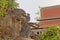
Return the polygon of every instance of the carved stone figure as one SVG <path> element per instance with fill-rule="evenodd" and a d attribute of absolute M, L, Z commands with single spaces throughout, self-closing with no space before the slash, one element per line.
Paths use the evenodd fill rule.
<path fill-rule="evenodd" d="M 21 38 L 19 39 L 24 38 L 28 38 L 29 32 L 30 32 L 30 28 L 28 24 L 29 20 L 30 22 L 30 18 L 29 13 L 27 16 L 26 13 L 24 10 L 20 9 L 14 9 L 10 11 L 8 9 L 7 12 L 8 14 L 5 15 L 5 17 L 0 17 L 0 20 L 2 20 L 2 24 L 1 22 L 0 27 L 2 28 L 3 32 L 1 32 L 5 34 L 5 32 L 9 38 L 10 37 L 12 36 L 14 40 L 15 38 L 18 39 Z M 6 35 L 2 35 L 5 37 Z M 3 30 L 3 28 L 4 28 L 4 29 Z M 9 29 L 6 29 L 7 28 Z M 4 32 L 4 30 L 5 30 L 5 31 Z M 19 38 L 17 38 L 17 37 L 18 37 Z M 6 39 L 7 38 L 5 38 L 5 39 Z"/>

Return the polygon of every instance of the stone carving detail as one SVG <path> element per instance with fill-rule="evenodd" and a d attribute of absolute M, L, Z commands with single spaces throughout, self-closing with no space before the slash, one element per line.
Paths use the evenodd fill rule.
<path fill-rule="evenodd" d="M 14 39 L 17 38 L 19 35 L 20 37 L 28 37 L 29 31 L 30 31 L 30 27 L 28 26 L 28 21 L 30 20 L 29 14 L 28 15 L 26 15 L 26 12 L 23 10 L 22 9 L 15 9 L 11 11 L 7 11 L 9 13 L 5 15 L 5 17 L 0 17 L 0 20 L 2 20 L 2 23 L 0 24 L 0 26 L 3 31 L 1 33 L 3 33 L 3 32 L 7 34 L 7 36 L 12 36 L 13 38 Z M 2 34 L 2 36 L 6 37 L 6 35 L 5 34 Z M 8 28 L 7 30 L 6 28 Z M 4 30 L 6 30 L 5 32 Z M 0 36 L 1 39 L 1 36 Z M 25 34 L 24 33 L 25 33 Z M 5 35 L 5 36 L 4 35 Z"/>

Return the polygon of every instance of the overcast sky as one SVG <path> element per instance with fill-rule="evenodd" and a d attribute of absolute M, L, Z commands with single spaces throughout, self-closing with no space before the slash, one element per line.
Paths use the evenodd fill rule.
<path fill-rule="evenodd" d="M 35 21 L 35 17 L 37 16 L 36 13 L 37 12 L 39 11 L 39 6 L 42 7 L 52 6 L 56 5 L 60 5 L 60 0 L 17 0 L 17 1 L 19 4 L 19 8 L 21 8 L 25 10 L 27 12 L 25 13 L 30 13 L 32 23 L 33 22 Z M 39 16 L 39 15 L 38 14 L 38 16 Z"/>

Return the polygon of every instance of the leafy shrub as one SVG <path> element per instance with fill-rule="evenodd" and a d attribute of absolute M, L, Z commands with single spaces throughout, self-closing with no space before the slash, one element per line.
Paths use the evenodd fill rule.
<path fill-rule="evenodd" d="M 4 16 L 7 12 L 6 11 L 7 8 L 12 8 L 13 7 L 13 8 L 17 8 L 18 7 L 18 3 L 15 2 L 15 0 L 14 1 L 13 0 L 0 0 L 0 16 Z M 13 2 L 12 1 L 13 1 Z M 12 4 L 13 3 L 13 4 Z"/>
<path fill-rule="evenodd" d="M 49 28 L 48 28 L 46 32 L 44 32 L 40 37 L 39 36 L 40 40 L 60 40 L 60 26 L 53 26 Z"/>

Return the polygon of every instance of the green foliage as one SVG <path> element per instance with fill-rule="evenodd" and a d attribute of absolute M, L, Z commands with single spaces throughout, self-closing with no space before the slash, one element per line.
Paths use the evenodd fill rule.
<path fill-rule="evenodd" d="M 0 16 L 4 16 L 7 12 L 6 11 L 7 8 L 13 8 L 11 7 L 16 8 L 18 7 L 18 3 L 15 2 L 15 0 L 12 2 L 12 0 L 0 0 Z"/>
<path fill-rule="evenodd" d="M 13 6 L 13 8 L 16 8 L 20 5 L 18 3 L 14 1 Z"/>
<path fill-rule="evenodd" d="M 15 0 L 12 2 L 12 0 L 0 0 L 0 4 L 1 8 L 6 8 L 14 6 L 12 7 L 18 7 L 18 3 L 15 2 Z"/>
<path fill-rule="evenodd" d="M 53 26 L 49 28 L 48 28 L 46 32 L 44 32 L 40 37 L 39 36 L 40 40 L 60 40 L 60 26 Z"/>

